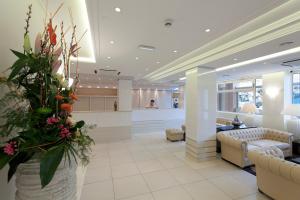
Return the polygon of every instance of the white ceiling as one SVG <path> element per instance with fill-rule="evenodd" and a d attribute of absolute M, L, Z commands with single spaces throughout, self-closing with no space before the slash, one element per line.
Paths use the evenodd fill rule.
<path fill-rule="evenodd" d="M 228 0 L 224 1 L 216 0 L 165 0 L 161 1 L 155 0 L 128 0 L 124 1 L 110 0 L 87 0 L 87 5 L 94 44 L 96 59 L 96 64 L 81 63 L 80 72 L 89 73 L 93 73 L 95 68 L 104 68 L 108 65 L 110 69 L 115 69 L 127 76 L 133 76 L 138 79 L 155 70 L 194 50 L 236 28 L 287 1 L 285 0 Z M 141 44 L 156 46 L 155 52 L 142 51 L 136 47 Z M 164 20 L 171 19 L 174 21 L 172 27 L 168 28 L 164 27 Z M 114 11 L 114 7 L 121 7 L 120 14 Z M 212 31 L 208 33 L 204 31 L 208 28 Z M 172 53 L 176 49 L 179 53 Z M 114 40 L 114 45 L 109 43 Z M 111 60 L 106 58 L 111 56 Z"/>

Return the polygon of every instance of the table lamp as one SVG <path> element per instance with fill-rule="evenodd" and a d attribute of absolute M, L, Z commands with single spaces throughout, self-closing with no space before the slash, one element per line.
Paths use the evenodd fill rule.
<path fill-rule="evenodd" d="M 242 108 L 241 111 L 242 112 L 246 113 L 255 114 L 256 112 L 256 108 L 255 104 L 251 103 L 245 103 Z"/>

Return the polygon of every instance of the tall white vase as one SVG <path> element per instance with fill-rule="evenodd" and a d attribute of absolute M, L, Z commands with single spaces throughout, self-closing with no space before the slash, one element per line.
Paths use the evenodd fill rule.
<path fill-rule="evenodd" d="M 60 164 L 52 180 L 45 188 L 41 189 L 40 174 L 39 176 L 40 168 L 40 163 L 36 160 L 32 160 L 28 162 L 21 164 L 18 168 L 16 174 L 16 189 L 17 187 L 16 196 L 15 200 L 76 200 L 76 163 L 73 163 L 70 167 L 68 162 L 65 163 L 64 161 Z"/>

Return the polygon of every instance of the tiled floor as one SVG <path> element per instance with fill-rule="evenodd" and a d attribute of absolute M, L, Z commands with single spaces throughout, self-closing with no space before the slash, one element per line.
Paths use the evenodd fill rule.
<path fill-rule="evenodd" d="M 163 133 L 154 133 L 152 134 L 146 134 L 134 135 L 132 139 L 116 143 L 98 144 L 94 147 L 93 156 L 92 160 L 87 170 L 81 197 L 81 200 L 267 200 L 269 199 L 258 192 L 256 186 L 256 177 L 222 160 L 218 159 L 208 161 L 196 162 L 185 157 L 185 142 L 177 142 L 173 143 L 166 141 Z"/>

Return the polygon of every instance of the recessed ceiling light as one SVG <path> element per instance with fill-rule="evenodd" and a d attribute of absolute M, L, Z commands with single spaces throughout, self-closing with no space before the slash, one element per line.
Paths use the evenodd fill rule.
<path fill-rule="evenodd" d="M 146 45 L 139 45 L 138 48 L 142 50 L 153 51 L 155 50 L 155 47 Z"/>
<path fill-rule="evenodd" d="M 108 55 L 107 59 L 111 59 L 110 55 L 109 57 Z"/>
<path fill-rule="evenodd" d="M 110 44 L 114 44 L 114 41 L 110 41 Z"/>
<path fill-rule="evenodd" d="M 160 61 L 155 62 L 158 64 L 160 64 Z"/>
<path fill-rule="evenodd" d="M 210 29 L 206 29 L 205 32 L 207 32 L 207 33 L 211 31 Z"/>
<path fill-rule="evenodd" d="M 239 59 L 235 58 L 232 60 L 236 61 Z"/>
<path fill-rule="evenodd" d="M 173 50 L 173 53 L 177 53 L 178 51 L 177 50 Z"/>
<path fill-rule="evenodd" d="M 106 66 L 106 68 L 110 68 L 110 66 Z"/>
<path fill-rule="evenodd" d="M 262 63 L 265 65 L 268 63 L 266 62 Z"/>
<path fill-rule="evenodd" d="M 100 88 L 100 86 L 97 86 L 97 88 Z"/>
<path fill-rule="evenodd" d="M 105 88 L 108 88 L 108 86 L 105 86 Z"/>
<path fill-rule="evenodd" d="M 136 60 L 139 60 L 139 57 L 135 57 Z"/>
<path fill-rule="evenodd" d="M 178 79 L 181 81 L 186 80 L 186 77 L 182 77 Z"/>
<path fill-rule="evenodd" d="M 117 6 L 114 10 L 117 12 L 121 12 L 121 9 L 118 7 Z"/>
<path fill-rule="evenodd" d="M 91 88 L 90 84 L 88 87 L 89 88 Z"/>

